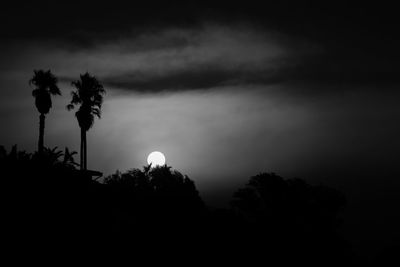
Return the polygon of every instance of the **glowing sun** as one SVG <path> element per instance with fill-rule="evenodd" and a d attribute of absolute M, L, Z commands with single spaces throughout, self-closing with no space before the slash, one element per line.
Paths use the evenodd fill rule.
<path fill-rule="evenodd" d="M 149 154 L 147 158 L 147 163 L 153 167 L 159 166 L 163 166 L 165 164 L 166 160 L 164 154 L 158 151 L 154 151 Z"/>

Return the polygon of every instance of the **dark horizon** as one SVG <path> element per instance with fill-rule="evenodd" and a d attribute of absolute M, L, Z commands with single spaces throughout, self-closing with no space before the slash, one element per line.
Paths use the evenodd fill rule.
<path fill-rule="evenodd" d="M 287 179 L 302 178 L 312 186 L 325 185 L 343 192 L 347 200 L 341 232 L 352 242 L 360 260 L 367 262 L 387 246 L 399 240 L 400 170 L 399 152 L 400 148 L 398 118 L 400 114 L 399 96 L 400 54 L 399 21 L 395 7 L 389 3 L 346 3 L 339 1 L 293 3 L 286 1 L 259 3 L 252 1 L 238 4 L 222 1 L 209 6 L 207 2 L 175 3 L 143 3 L 138 5 L 121 1 L 110 3 L 81 3 L 77 6 L 67 1 L 43 1 L 39 3 L 7 3 L 0 12 L 1 45 L 0 80 L 0 116 L 3 127 L 0 133 L 0 142 L 8 151 L 15 143 L 20 150 L 37 151 L 39 118 L 28 82 L 36 70 L 50 70 L 57 78 L 61 96 L 52 97 L 52 108 L 46 116 L 45 146 L 80 152 L 80 129 L 73 112 L 68 112 L 65 107 L 71 100 L 72 82 L 87 72 L 97 77 L 106 90 L 100 118 L 87 133 L 88 169 L 102 172 L 106 176 L 146 165 L 146 157 L 152 150 L 165 153 L 167 165 L 193 178 L 202 199 L 211 207 L 227 208 L 234 192 L 245 185 L 249 178 L 259 173 L 275 173 Z"/>

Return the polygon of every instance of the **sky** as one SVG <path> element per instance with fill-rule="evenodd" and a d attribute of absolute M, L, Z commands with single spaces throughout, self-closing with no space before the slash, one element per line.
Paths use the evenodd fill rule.
<path fill-rule="evenodd" d="M 337 188 L 347 194 L 344 231 L 360 249 L 368 252 L 391 242 L 400 236 L 399 193 L 400 110 L 399 99 L 399 22 L 393 6 L 385 2 L 375 4 L 333 1 L 292 3 L 288 1 L 267 2 L 262 5 L 252 1 L 238 4 L 225 2 L 210 4 L 206 2 L 164 3 L 150 2 L 138 5 L 131 2 L 94 3 L 88 2 L 76 4 L 69 1 L 40 1 L 5 5 L 0 12 L 0 117 L 1 123 L 0 144 L 9 148 L 15 143 L 21 149 L 33 152 L 37 146 L 39 118 L 28 82 L 35 69 L 50 69 L 58 78 L 62 96 L 53 98 L 53 108 L 46 118 L 45 144 L 50 147 L 68 148 L 79 151 L 80 133 L 74 112 L 68 112 L 65 107 L 70 102 L 71 82 L 87 71 L 96 76 L 103 84 L 107 92 L 102 109 L 102 116 L 88 133 L 88 167 L 107 174 L 145 166 L 148 153 L 157 150 L 165 153 L 167 164 L 192 178 L 204 199 L 211 206 L 226 206 L 234 190 L 244 185 L 250 176 L 263 172 L 274 172 L 286 178 L 300 177 L 313 184 L 323 184 Z"/>

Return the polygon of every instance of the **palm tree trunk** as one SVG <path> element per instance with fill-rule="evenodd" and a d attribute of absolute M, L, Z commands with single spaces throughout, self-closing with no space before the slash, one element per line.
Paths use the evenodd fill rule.
<path fill-rule="evenodd" d="M 84 131 L 84 169 L 87 170 L 87 144 L 86 131 Z"/>
<path fill-rule="evenodd" d="M 44 148 L 44 138 L 45 120 L 45 116 L 42 112 L 40 115 L 39 136 L 38 149 L 39 155 L 42 155 Z"/>
<path fill-rule="evenodd" d="M 84 138 L 85 132 L 83 128 L 81 128 L 81 136 L 80 153 L 80 169 L 83 170 L 84 170 Z"/>

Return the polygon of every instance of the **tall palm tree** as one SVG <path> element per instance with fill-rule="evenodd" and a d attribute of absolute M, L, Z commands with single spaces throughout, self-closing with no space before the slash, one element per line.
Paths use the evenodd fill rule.
<path fill-rule="evenodd" d="M 105 94 L 105 90 L 102 84 L 93 76 L 86 72 L 84 75 L 80 75 L 80 80 L 72 82 L 72 86 L 77 90 L 72 92 L 72 98 L 71 103 L 67 105 L 67 109 L 70 110 L 76 106 L 80 105 L 79 109 L 75 114 L 79 124 L 81 131 L 80 162 L 81 170 L 87 170 L 87 153 L 86 132 L 93 126 L 95 115 L 99 118 L 101 117 L 101 108 L 103 100 L 103 95 Z"/>
<path fill-rule="evenodd" d="M 34 70 L 34 74 L 33 78 L 29 80 L 29 84 L 35 86 L 35 88 L 32 92 L 33 97 L 35 97 L 35 103 L 36 107 L 40 114 L 39 138 L 38 147 L 38 151 L 40 155 L 43 153 L 44 143 L 45 116 L 49 111 L 52 105 L 51 95 L 61 95 L 60 90 L 57 85 L 58 79 L 52 74 L 50 70 L 46 71 L 40 70 Z"/>

